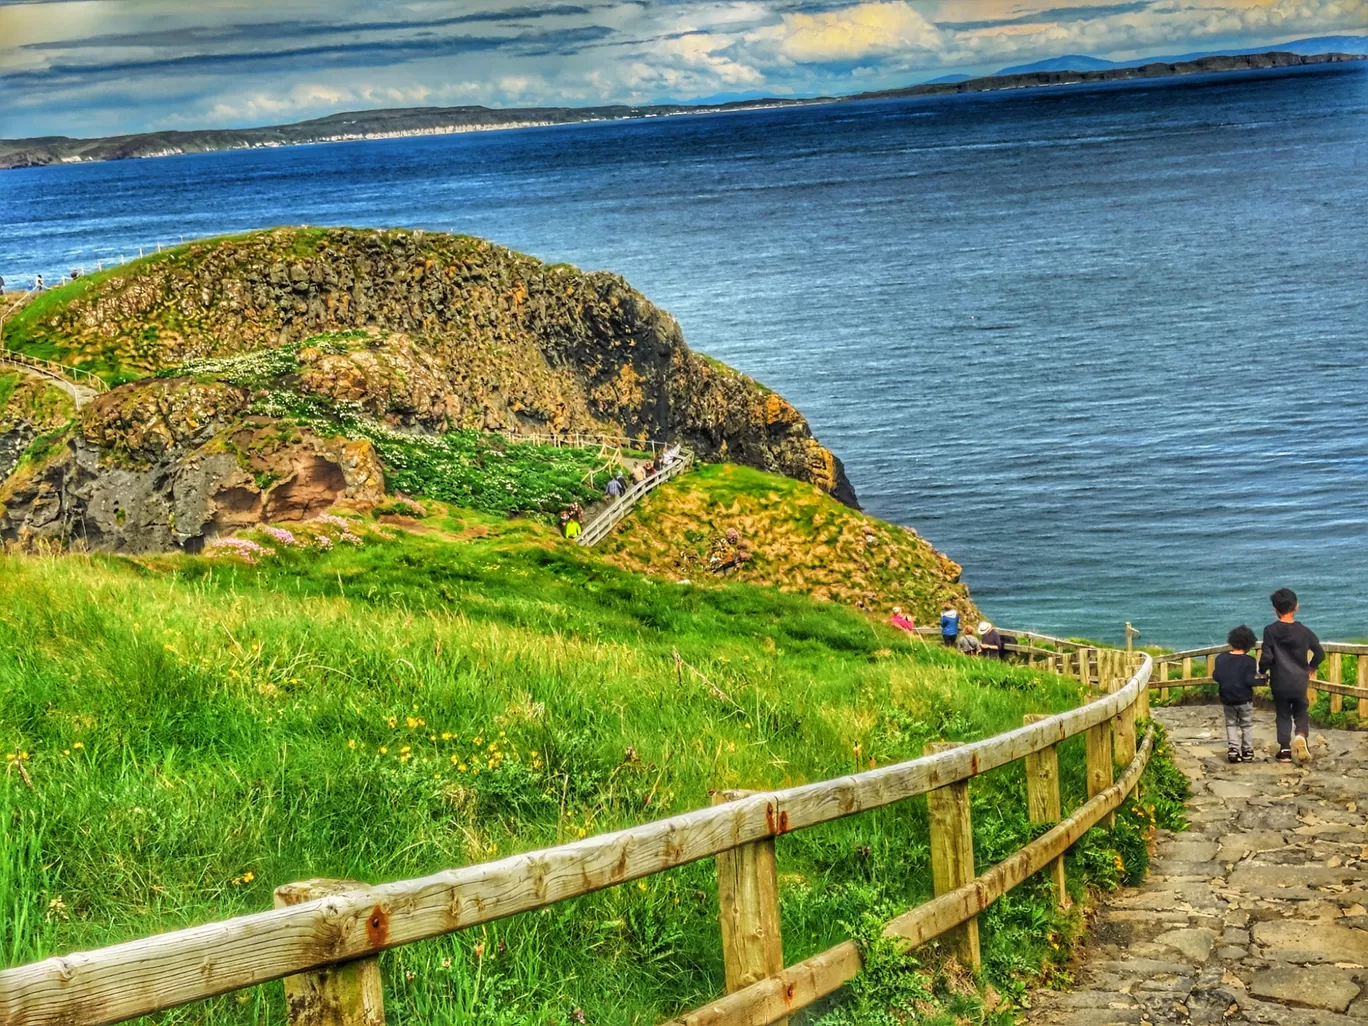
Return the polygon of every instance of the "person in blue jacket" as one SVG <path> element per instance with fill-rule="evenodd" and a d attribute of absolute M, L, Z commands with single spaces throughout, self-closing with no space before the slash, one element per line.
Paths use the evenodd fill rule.
<path fill-rule="evenodd" d="M 952 603 L 947 602 L 940 617 L 941 633 L 943 644 L 948 647 L 956 647 L 959 631 L 959 614 Z"/>

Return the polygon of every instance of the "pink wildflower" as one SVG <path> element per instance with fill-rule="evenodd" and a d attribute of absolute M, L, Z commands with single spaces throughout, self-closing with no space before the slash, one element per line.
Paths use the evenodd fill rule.
<path fill-rule="evenodd" d="M 363 545 L 363 541 L 359 536 L 349 531 L 343 533 L 339 539 L 341 542 L 357 546 Z"/>
<path fill-rule="evenodd" d="M 342 517 L 330 514 L 321 514 L 315 518 L 315 522 L 324 523 L 345 529 L 349 528 L 349 522 Z"/>
<path fill-rule="evenodd" d="M 262 531 L 284 545 L 293 546 L 298 543 L 293 533 L 286 529 L 272 526 L 265 526 Z"/>
<path fill-rule="evenodd" d="M 324 551 L 330 551 L 333 547 L 333 543 L 330 537 L 326 535 L 320 535 L 314 540 L 317 547 Z"/>
<path fill-rule="evenodd" d="M 223 537 L 210 540 L 205 550 L 207 555 L 226 555 L 235 556 L 250 564 L 255 564 L 257 557 L 270 554 L 270 550 L 265 548 L 256 542 L 248 539 L 233 537 Z"/>

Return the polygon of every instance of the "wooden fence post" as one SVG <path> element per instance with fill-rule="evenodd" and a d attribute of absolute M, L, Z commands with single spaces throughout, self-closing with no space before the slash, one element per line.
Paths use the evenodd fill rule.
<path fill-rule="evenodd" d="M 770 837 L 718 853 L 715 858 L 720 908 L 720 921 L 727 993 L 732 993 L 782 971 L 784 967 L 782 946 L 775 843 Z M 748 797 L 753 791 L 732 790 L 713 793 L 713 805 Z"/>
<path fill-rule="evenodd" d="M 1136 722 L 1136 713 L 1135 702 L 1122 708 L 1113 719 L 1113 746 L 1114 762 L 1117 769 L 1123 770 L 1128 767 L 1135 757 L 1137 749 Z"/>
<path fill-rule="evenodd" d="M 1029 821 L 1034 824 L 1054 824 L 1062 818 L 1057 749 L 1055 745 L 1051 745 L 1025 757 L 1026 784 Z M 1071 904 L 1066 885 L 1064 855 L 1052 861 L 1050 872 L 1055 882 L 1058 907 L 1067 909 Z M 1049 717 L 1043 714 L 1026 714 L 1023 722 L 1028 725 Z"/>
<path fill-rule="evenodd" d="M 1329 666 L 1328 671 L 1328 680 L 1333 683 L 1338 684 L 1342 683 L 1342 654 L 1338 652 L 1331 652 L 1328 657 Z M 1343 695 L 1333 691 L 1330 695 L 1330 712 L 1333 714 L 1341 712 L 1343 703 Z"/>
<path fill-rule="evenodd" d="M 384 1026 L 383 993 L 378 958 L 370 957 L 333 965 L 283 978 L 289 1026 Z M 363 888 L 365 884 L 349 880 L 311 879 L 277 887 L 274 892 L 274 906 L 280 908 Z"/>
<path fill-rule="evenodd" d="M 1147 720 L 1151 717 L 1150 706 L 1150 695 L 1149 682 L 1147 681 L 1145 686 L 1140 689 L 1137 699 L 1136 708 L 1136 714 L 1139 719 Z M 1143 662 L 1144 655 L 1140 654 L 1134 661 L 1131 674 L 1137 673 L 1140 666 Z M 1156 660 L 1152 667 L 1152 676 L 1157 670 L 1159 665 Z"/>
<path fill-rule="evenodd" d="M 1107 720 L 1087 730 L 1085 738 L 1086 744 L 1087 790 L 1090 799 L 1110 787 L 1114 779 L 1112 731 L 1112 722 Z M 1107 816 L 1105 821 L 1109 830 L 1115 825 L 1114 813 Z"/>
<path fill-rule="evenodd" d="M 1368 688 L 1368 657 L 1360 653 L 1356 658 L 1357 684 L 1358 688 Z M 1368 700 L 1361 697 L 1357 699 L 1359 724 L 1368 723 Z"/>
<path fill-rule="evenodd" d="M 1181 679 L 1189 682 L 1192 678 L 1192 657 L 1188 656 L 1182 660 L 1182 674 Z"/>
<path fill-rule="evenodd" d="M 1081 683 L 1086 687 L 1091 687 L 1091 650 L 1086 647 L 1079 647 L 1077 651 L 1079 660 L 1079 678 Z"/>
<path fill-rule="evenodd" d="M 939 896 L 971 882 L 975 876 L 972 829 L 968 784 L 966 779 L 927 792 L 930 847 L 934 894 Z M 982 967 L 977 916 L 943 935 L 962 963 L 976 972 Z M 923 754 L 933 754 L 959 747 L 956 743 L 939 742 L 927 744 Z"/>

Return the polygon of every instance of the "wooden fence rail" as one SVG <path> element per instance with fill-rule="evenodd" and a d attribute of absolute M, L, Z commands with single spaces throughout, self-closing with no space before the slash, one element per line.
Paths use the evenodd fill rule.
<path fill-rule="evenodd" d="M 585 525 L 577 540 L 581 546 L 591 547 L 607 536 L 618 523 L 627 516 L 640 500 L 656 488 L 684 473 L 693 463 L 693 453 L 684 452 L 668 466 L 635 483 L 619 498 L 615 500 L 594 519 Z"/>
<path fill-rule="evenodd" d="M 1141 655 L 1139 667 L 1119 688 L 1073 710 L 1032 720 L 1017 730 L 887 767 L 778 791 L 733 795 L 721 804 L 577 842 L 411 880 L 372 886 L 348 882 L 311 881 L 278 889 L 276 909 L 0 971 L 0 1026 L 101 1026 L 286 977 L 293 1023 L 379 1024 L 384 1020 L 372 960 L 378 952 L 543 907 L 708 857 L 719 857 L 719 872 L 732 878 L 722 891 L 733 941 L 725 948 L 730 996 L 679 1021 L 737 1025 L 770 1023 L 833 989 L 860 969 L 858 951 L 846 944 L 777 973 L 778 892 L 771 857 L 763 852 L 775 837 L 922 795 L 934 806 L 930 843 L 947 870 L 937 878 L 937 898 L 889 923 L 889 934 L 917 944 L 963 926 L 1007 890 L 1048 866 L 1133 789 L 1150 751 L 1149 739 L 1138 749 L 1125 727 L 1144 697 L 1153 662 Z M 1051 756 L 1058 742 L 1085 732 L 1107 744 L 1088 744 L 1090 786 L 1088 803 L 1011 858 L 980 876 L 975 875 L 964 789 L 971 778 L 1030 756 Z M 1058 789 L 1058 773 L 1032 784 L 1041 787 Z M 1111 782 L 1114 763 L 1125 768 L 1121 780 Z"/>

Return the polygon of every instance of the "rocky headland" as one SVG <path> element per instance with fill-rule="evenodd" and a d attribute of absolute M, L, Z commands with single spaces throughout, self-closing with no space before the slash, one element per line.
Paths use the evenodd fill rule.
<path fill-rule="evenodd" d="M 853 507 L 857 500 L 838 459 L 816 441 L 802 415 L 787 401 L 729 367 L 690 351 L 676 322 L 616 275 L 552 266 L 482 240 L 413 231 L 286 228 L 188 244 L 52 291 L 8 320 L 4 340 L 9 348 L 99 373 L 116 386 L 76 411 L 57 390 L 26 377 L 0 393 L 0 538 L 13 542 L 77 542 L 97 551 L 196 550 L 213 537 L 253 523 L 304 518 L 340 501 L 379 502 L 414 441 L 443 439 L 453 432 L 566 435 L 580 432 L 682 442 L 704 459 L 742 464 L 807 482 Z"/>

